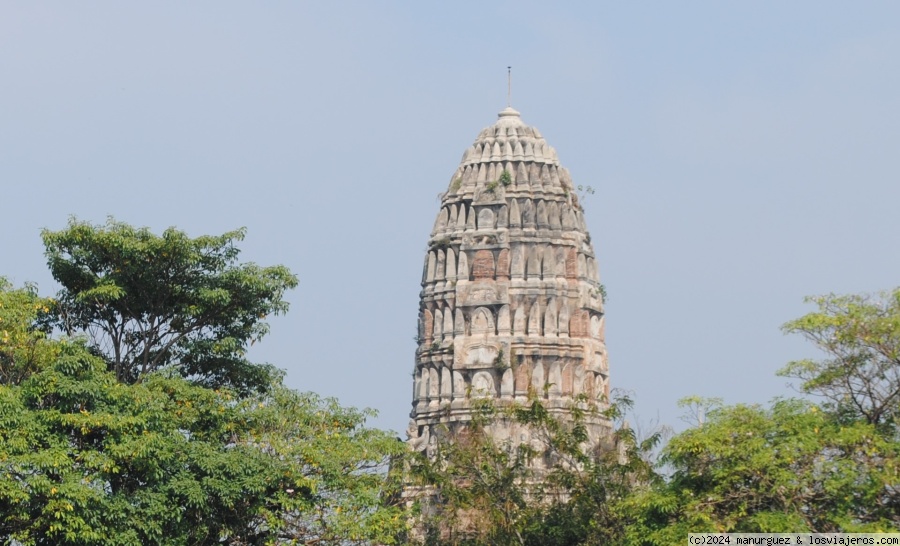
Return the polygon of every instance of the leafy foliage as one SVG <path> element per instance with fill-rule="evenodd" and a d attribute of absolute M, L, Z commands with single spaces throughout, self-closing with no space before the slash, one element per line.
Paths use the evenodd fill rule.
<path fill-rule="evenodd" d="M 363 427 L 365 413 L 340 407 L 333 401 L 293 392 L 276 383 L 264 394 L 239 400 L 230 391 L 205 389 L 176 376 L 154 373 L 135 386 L 118 382 L 101 361 L 77 345 L 63 343 L 56 360 L 18 386 L 0 386 L 0 535 L 23 545 L 140 544 L 266 544 L 289 541 L 343 544 L 373 539 L 388 545 L 405 525 L 399 508 L 383 505 L 382 498 L 389 494 L 381 467 L 403 448 L 390 434 Z"/>
<path fill-rule="evenodd" d="M 73 221 L 66 231 L 44 233 L 51 268 L 64 287 L 58 301 L 40 299 L 32 288 L 15 289 L 0 281 L 0 543 L 21 546 L 54 545 L 219 545 L 396 543 L 406 524 L 386 470 L 390 460 L 399 457 L 405 448 L 391 434 L 364 426 L 370 412 L 341 407 L 334 401 L 287 389 L 272 368 L 251 364 L 243 358 L 244 347 L 265 333 L 264 315 L 287 310 L 281 294 L 297 282 L 285 268 L 235 264 L 241 232 L 192 240 L 174 229 L 159 236 L 112 221 L 102 228 Z M 53 324 L 70 334 L 90 334 L 60 341 L 48 336 Z"/>
<path fill-rule="evenodd" d="M 842 424 L 810 402 L 799 400 L 781 400 L 768 409 L 756 406 L 720 407 L 709 412 L 704 423 L 673 438 L 664 451 L 664 461 L 674 469 L 671 480 L 662 487 L 632 496 L 627 505 L 636 515 L 637 523 L 630 526 L 628 544 L 670 544 L 682 540 L 687 532 L 866 532 L 900 527 L 900 497 L 895 490 L 900 462 L 900 445 L 878 433 L 873 425 L 862 422 Z"/>
<path fill-rule="evenodd" d="M 424 498 L 419 517 L 429 544 L 500 545 L 564 545 L 614 543 L 624 535 L 623 520 L 616 507 L 637 486 L 656 480 L 648 455 L 660 438 L 659 433 L 639 443 L 622 419 L 624 411 L 631 403 L 627 397 L 620 397 L 605 412 L 587 405 L 585 400 L 579 400 L 570 408 L 572 420 L 561 420 L 550 412 L 539 399 L 533 398 L 526 404 L 497 407 L 488 398 L 475 401 L 477 408 L 472 421 L 464 428 L 446 431 L 434 459 L 418 456 L 411 465 L 411 476 L 416 479 Z M 612 442 L 604 442 L 598 449 L 597 438 L 589 438 L 587 422 L 619 423 Z M 498 440 L 494 435 L 498 425 L 512 427 L 514 439 Z M 524 444 L 516 441 L 523 432 L 532 440 Z"/>
<path fill-rule="evenodd" d="M 871 424 L 882 424 L 896 429 L 900 415 L 900 288 L 892 292 L 876 295 L 820 296 L 807 299 L 818 306 L 818 310 L 784 325 L 784 330 L 789 333 L 799 333 L 812 342 L 828 356 L 823 360 L 804 360 L 793 362 L 780 371 L 781 375 L 800 379 L 802 391 L 826 397 L 828 408 L 850 419 L 861 417 Z"/>
<path fill-rule="evenodd" d="M 900 530 L 900 435 L 897 428 L 900 394 L 900 290 L 879 295 L 822 296 L 808 299 L 819 309 L 783 326 L 786 332 L 802 334 L 824 352 L 826 359 L 791 362 L 779 374 L 800 379 L 803 392 L 825 397 L 821 406 L 807 400 L 778 400 L 768 408 L 759 406 L 722 406 L 720 401 L 689 400 L 689 405 L 698 408 L 696 426 L 673 438 L 664 451 L 663 461 L 673 470 L 672 478 L 659 487 L 632 496 L 626 503 L 633 519 L 626 544 L 669 544 L 682 540 L 686 532 L 724 532 L 852 532 Z"/>
<path fill-rule="evenodd" d="M 40 368 L 41 363 L 53 358 L 57 346 L 48 340 L 45 332 L 36 327 L 39 318 L 49 311 L 49 307 L 53 305 L 52 301 L 40 298 L 33 287 L 29 286 L 21 289 L 13 289 L 7 281 L 0 276 L 0 384 L 14 385 L 20 383 Z"/>
<path fill-rule="evenodd" d="M 53 310 L 55 321 L 68 335 L 86 331 L 93 349 L 102 355 L 119 381 L 134 383 L 155 370 L 171 368 L 207 387 L 232 387 L 244 392 L 267 385 L 271 369 L 249 363 L 244 357 L 245 348 L 267 333 L 266 315 L 284 313 L 288 307 L 282 295 L 298 281 L 284 266 L 263 267 L 236 263 L 240 252 L 234 244 L 244 238 L 244 230 L 192 239 L 172 227 L 158 237 L 146 228 L 139 229 L 110 219 L 105 226 L 97 226 L 72 219 L 66 229 L 57 232 L 45 230 L 42 234 L 51 274 L 63 286 Z"/>

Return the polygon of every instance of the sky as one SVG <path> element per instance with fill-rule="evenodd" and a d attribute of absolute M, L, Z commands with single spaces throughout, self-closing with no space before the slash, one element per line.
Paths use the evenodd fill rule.
<path fill-rule="evenodd" d="M 4 0 L 0 5 L 0 274 L 18 285 L 34 281 L 46 296 L 58 290 L 46 267 L 39 230 L 64 228 L 70 217 L 102 224 L 109 217 L 159 231 L 173 225 L 195 236 L 247 227 L 241 260 L 289 266 L 301 283 L 288 296 L 292 311 L 271 321 L 272 331 L 250 356 L 283 368 L 288 385 L 379 411 L 372 425 L 403 432 L 411 409 L 416 326 L 423 257 L 439 204 L 463 152 L 506 105 L 507 65 L 512 67 L 512 106 L 545 136 L 576 183 L 596 189 L 585 201 L 586 217 L 607 292 L 607 338 L 612 386 L 630 391 L 636 402 L 632 423 L 649 428 L 656 421 L 682 429 L 677 399 L 691 395 L 722 398 L 729 403 L 764 403 L 796 392 L 776 371 L 793 359 L 818 356 L 809 343 L 781 333 L 780 325 L 813 309 L 802 298 L 813 294 L 872 292 L 898 286 L 900 226 L 900 2 L 711 2 L 341 2 L 35 2 Z"/>

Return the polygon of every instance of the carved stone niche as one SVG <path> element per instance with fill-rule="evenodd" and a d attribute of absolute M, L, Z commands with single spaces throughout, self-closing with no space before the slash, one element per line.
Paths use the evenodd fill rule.
<path fill-rule="evenodd" d="M 489 309 L 484 307 L 479 307 L 472 313 L 470 323 L 470 333 L 472 336 L 483 335 L 492 335 L 496 332 L 493 312 Z"/>
<path fill-rule="evenodd" d="M 505 291 L 498 290 L 499 287 L 492 282 L 480 282 L 458 289 L 459 306 L 467 306 L 490 305 L 501 302 L 502 298 L 500 293 Z"/>
<path fill-rule="evenodd" d="M 487 186 L 477 188 L 474 193 L 474 197 L 473 202 L 480 204 L 497 204 L 505 202 L 505 189 L 502 184 L 492 184 L 492 189 L 489 190 Z"/>
<path fill-rule="evenodd" d="M 475 342 L 464 347 L 462 352 L 457 354 L 457 366 L 461 368 L 476 369 L 481 369 L 494 368 L 503 348 L 502 343 L 480 342 Z"/>
<path fill-rule="evenodd" d="M 482 397 L 496 397 L 496 392 L 494 379 L 491 372 L 482 370 L 475 373 L 472 380 L 472 390 L 473 396 Z"/>
<path fill-rule="evenodd" d="M 495 215 L 492 209 L 487 207 L 481 209 L 478 213 L 477 218 L 477 229 L 480 230 L 493 229 L 495 226 Z"/>
<path fill-rule="evenodd" d="M 474 280 L 488 280 L 493 279 L 495 271 L 495 265 L 493 252 L 489 250 L 480 250 L 475 253 L 475 257 L 473 263 L 473 276 Z"/>

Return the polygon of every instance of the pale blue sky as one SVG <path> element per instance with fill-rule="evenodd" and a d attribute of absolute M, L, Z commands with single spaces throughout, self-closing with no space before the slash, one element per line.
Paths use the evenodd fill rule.
<path fill-rule="evenodd" d="M 609 296 L 607 332 L 613 385 L 635 391 L 639 420 L 654 418 L 678 426 L 676 399 L 688 395 L 721 396 L 730 402 L 762 402 L 791 392 L 774 372 L 790 359 L 814 354 L 801 340 L 782 337 L 780 324 L 805 312 L 804 294 L 882 290 L 898 284 L 900 224 L 900 4 L 893 2 L 374 2 L 4 2 L 0 10 L 0 272 L 15 282 L 36 281 L 47 295 L 56 290 L 44 264 L 38 230 L 63 227 L 69 215 L 101 223 L 107 216 L 160 230 L 173 224 L 195 235 L 248 227 L 243 257 L 264 264 L 285 263 L 301 278 L 288 316 L 273 320 L 273 331 L 253 355 L 287 370 L 288 384 L 381 411 L 374 424 L 401 431 L 408 420 L 421 264 L 438 203 L 465 148 L 505 105 L 507 64 L 513 66 L 513 106 L 549 140 L 577 183 L 597 188 L 586 204 L 586 215 Z"/>

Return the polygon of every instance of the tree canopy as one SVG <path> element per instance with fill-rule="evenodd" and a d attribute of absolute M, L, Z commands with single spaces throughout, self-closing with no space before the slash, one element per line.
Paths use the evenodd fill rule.
<path fill-rule="evenodd" d="M 635 493 L 624 504 L 624 512 L 630 514 L 628 544 L 661 545 L 679 542 L 689 532 L 873 532 L 900 528 L 900 495 L 890 489 L 897 484 L 900 459 L 900 447 L 896 440 L 879 434 L 875 427 L 865 422 L 841 423 L 810 401 L 790 399 L 778 401 L 769 407 L 739 405 L 718 407 L 708 413 L 703 424 L 675 436 L 663 451 L 663 460 L 672 470 L 672 476 L 659 487 Z"/>
<path fill-rule="evenodd" d="M 340 407 L 333 401 L 295 392 L 275 383 L 263 394 L 242 398 L 229 391 L 207 389 L 165 372 L 149 373 L 140 384 L 119 383 L 102 361 L 77 344 L 61 343 L 57 357 L 18 386 L 0 386 L 0 535 L 21 545 L 134 545 L 161 544 L 182 545 L 302 543 L 340 544 L 371 539 L 388 545 L 405 523 L 398 508 L 381 503 L 382 497 L 391 495 L 381 468 L 403 448 L 390 434 L 364 427 L 365 413 Z"/>
<path fill-rule="evenodd" d="M 41 232 L 51 274 L 63 286 L 52 309 L 54 324 L 70 335 L 86 332 L 92 348 L 101 354 L 119 381 L 136 382 L 155 370 L 169 368 L 208 387 L 231 387 L 243 392 L 268 385 L 270 368 L 249 363 L 244 356 L 247 347 L 269 332 L 265 317 L 286 312 L 289 305 L 283 298 L 285 291 L 296 286 L 297 280 L 285 266 L 261 267 L 252 263 L 238 264 L 239 250 L 235 244 L 244 238 L 243 229 L 216 236 L 189 237 L 183 232 L 170 227 L 160 235 L 110 219 L 104 226 L 71 219 L 66 230 Z"/>
<path fill-rule="evenodd" d="M 850 419 L 860 417 L 871 423 L 896 428 L 900 417 L 900 288 L 893 291 L 874 295 L 830 295 L 808 298 L 818 309 L 798 319 L 786 323 L 783 328 L 787 333 L 798 333 L 815 344 L 827 357 L 821 360 L 808 359 L 792 362 L 780 371 L 781 375 L 801 379 L 801 389 L 806 393 L 824 396 L 829 408 Z"/>
<path fill-rule="evenodd" d="M 42 362 L 52 359 L 59 347 L 48 339 L 46 332 L 36 327 L 38 317 L 45 316 L 53 302 L 39 297 L 33 285 L 14 290 L 7 280 L 0 276 L 0 384 L 11 385 L 19 384 L 37 370 Z"/>
<path fill-rule="evenodd" d="M 284 292 L 298 282 L 286 268 L 236 263 L 242 231 L 193 239 L 172 228 L 160 235 L 113 221 L 99 227 L 72 220 L 66 230 L 43 233 L 52 274 L 64 287 L 56 299 L 41 299 L 33 287 L 15 289 L 0 279 L 0 543 L 18 546 L 55 545 L 219 545 L 396 543 L 407 525 L 386 467 L 405 450 L 391 433 L 364 426 L 371 412 L 342 407 L 336 401 L 285 388 L 280 371 L 245 360 L 245 349 L 267 332 L 265 316 L 287 311 Z M 59 339 L 52 334 L 57 326 L 67 335 Z"/>

